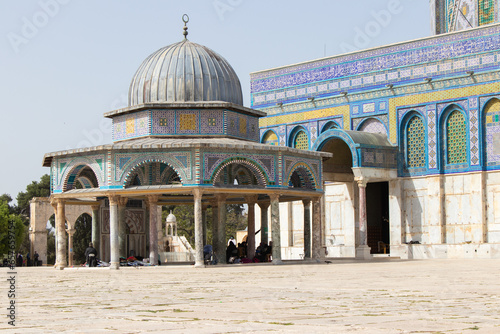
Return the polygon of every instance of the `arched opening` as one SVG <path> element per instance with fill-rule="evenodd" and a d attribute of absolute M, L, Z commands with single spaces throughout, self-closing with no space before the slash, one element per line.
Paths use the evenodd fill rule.
<path fill-rule="evenodd" d="M 264 135 L 261 142 L 265 144 L 278 146 L 279 144 L 278 137 L 274 131 L 270 130 L 268 130 Z"/>
<path fill-rule="evenodd" d="M 311 189 L 309 190 L 315 189 L 315 183 L 314 178 L 311 173 L 307 168 L 300 166 L 299 166 L 292 172 L 289 179 L 288 184 L 289 187 L 292 188 Z"/>
<path fill-rule="evenodd" d="M 495 98 L 489 101 L 486 105 L 483 112 L 483 143 L 484 151 L 483 163 L 486 168 L 490 166 L 495 166 L 500 165 L 500 156 L 499 152 L 495 152 L 494 148 L 494 144 L 500 137 L 500 100 Z"/>
<path fill-rule="evenodd" d="M 181 184 L 181 180 L 178 174 L 172 167 L 165 163 L 159 162 L 146 162 L 135 167 L 129 174 L 125 183 L 125 187 L 138 186 L 163 185 L 168 185 Z"/>
<path fill-rule="evenodd" d="M 326 181 L 330 178 L 335 174 L 339 173 L 352 175 L 353 159 L 350 147 L 346 144 L 344 140 L 334 137 L 325 142 L 320 151 L 332 153 L 333 157 L 329 158 L 323 162 L 323 169 Z"/>
<path fill-rule="evenodd" d="M 404 157 L 404 164 L 403 169 L 408 172 L 418 172 L 425 168 L 427 164 L 426 137 L 425 123 L 423 117 L 417 112 L 413 111 L 406 115 L 401 125 L 400 146 L 400 151 Z"/>
<path fill-rule="evenodd" d="M 47 223 L 46 227 L 47 233 L 47 263 L 45 264 L 55 264 L 56 252 L 56 241 L 55 220 L 55 214 L 52 214 L 48 220 Z M 42 265 L 44 264 L 43 262 Z"/>
<path fill-rule="evenodd" d="M 78 165 L 72 169 L 72 170 L 68 175 L 65 185 L 64 191 L 68 191 L 74 189 L 87 189 L 100 187 L 99 186 L 98 180 L 93 170 L 89 166 L 83 165 Z"/>
<path fill-rule="evenodd" d="M 84 213 L 78 217 L 75 223 L 75 231 L 73 237 L 73 254 L 74 264 L 79 265 L 85 263 L 85 251 L 92 239 L 92 218 L 88 213 Z"/>
<path fill-rule="evenodd" d="M 256 176 L 254 171 L 254 167 L 248 164 L 234 163 L 230 163 L 222 168 L 218 173 L 214 181 L 214 186 L 256 186 L 263 185 L 261 180 Z"/>
<path fill-rule="evenodd" d="M 467 121 L 464 113 L 460 107 L 456 105 L 451 105 L 448 109 L 442 113 L 440 126 L 441 134 L 440 138 L 441 166 L 441 171 L 452 170 L 459 170 L 468 166 L 468 148 Z"/>
<path fill-rule="evenodd" d="M 297 149 L 308 150 L 309 148 L 309 136 L 305 128 L 301 126 L 298 126 L 294 128 L 294 130 L 290 133 L 289 142 L 289 146 Z"/>

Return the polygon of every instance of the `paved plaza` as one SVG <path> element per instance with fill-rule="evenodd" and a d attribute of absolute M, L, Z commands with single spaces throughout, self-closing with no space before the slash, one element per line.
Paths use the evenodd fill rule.
<path fill-rule="evenodd" d="M 386 261 L 363 262 L 348 260 L 336 260 L 328 264 L 242 265 L 215 266 L 199 269 L 188 266 L 172 266 L 129 268 L 113 271 L 106 268 L 69 268 L 61 271 L 50 268 L 18 268 L 16 284 L 16 328 L 9 326 L 5 317 L 0 327 L 2 333 L 258 333 L 268 332 L 287 333 L 336 333 L 349 332 L 372 333 L 500 333 L 500 260 L 462 260 Z M 3 305 L 7 305 L 7 285 L 4 286 Z M 7 276 L 6 267 L 2 271 Z"/>

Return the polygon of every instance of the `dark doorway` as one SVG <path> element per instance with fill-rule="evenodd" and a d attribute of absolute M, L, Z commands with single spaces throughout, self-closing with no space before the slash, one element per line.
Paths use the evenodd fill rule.
<path fill-rule="evenodd" d="M 366 191 L 367 207 L 367 241 L 368 245 L 371 249 L 371 254 L 389 254 L 390 235 L 389 224 L 389 189 L 388 182 L 379 182 L 377 183 L 368 183 Z"/>

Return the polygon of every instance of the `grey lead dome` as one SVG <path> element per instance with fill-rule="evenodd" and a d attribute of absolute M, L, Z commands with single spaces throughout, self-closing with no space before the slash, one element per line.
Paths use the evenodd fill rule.
<path fill-rule="evenodd" d="M 234 70 L 224 58 L 209 48 L 184 39 L 183 41 L 162 48 L 150 55 L 141 65 L 133 77 L 129 91 L 129 107 L 146 103 L 169 102 L 187 102 L 220 101 L 229 102 L 239 105 L 243 105 L 242 92 L 240 82 Z"/>

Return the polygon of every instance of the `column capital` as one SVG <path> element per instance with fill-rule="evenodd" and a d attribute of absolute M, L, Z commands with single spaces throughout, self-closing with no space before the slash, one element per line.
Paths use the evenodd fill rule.
<path fill-rule="evenodd" d="M 249 195 L 244 197 L 246 202 L 248 203 L 246 204 L 254 204 L 256 203 L 258 199 L 258 195 Z"/>
<path fill-rule="evenodd" d="M 359 188 L 360 187 L 366 187 L 368 182 L 368 179 L 364 177 L 355 177 L 354 179 L 357 183 Z"/>
<path fill-rule="evenodd" d="M 156 205 L 158 201 L 159 196 L 157 195 L 148 195 L 146 196 L 147 202 L 147 204 L 150 205 Z"/>
<path fill-rule="evenodd" d="M 69 234 L 67 235 L 73 236 L 76 231 L 76 229 L 72 228 L 68 229 L 66 229 L 66 232 Z"/>
<path fill-rule="evenodd" d="M 279 197 L 282 195 L 278 193 L 270 193 L 268 196 L 270 197 L 271 201 L 279 201 Z"/>
<path fill-rule="evenodd" d="M 215 197 L 218 203 L 225 202 L 228 196 L 226 195 L 228 194 L 215 194 Z"/>
<path fill-rule="evenodd" d="M 56 209 L 58 205 L 63 204 L 64 204 L 64 200 L 60 198 L 51 198 L 50 201 L 51 206 L 53 206 L 55 210 Z"/>
<path fill-rule="evenodd" d="M 194 188 L 192 191 L 193 195 L 195 199 L 200 198 L 202 197 L 203 193 L 203 189 L 198 188 Z"/>
<path fill-rule="evenodd" d="M 127 205 L 128 199 L 129 198 L 123 197 L 119 197 L 117 201 L 119 207 L 123 207 Z"/>
<path fill-rule="evenodd" d="M 303 206 L 309 206 L 310 202 L 311 204 L 311 199 L 309 198 L 305 198 L 307 199 L 302 199 Z"/>
<path fill-rule="evenodd" d="M 108 196 L 109 204 L 112 205 L 118 205 L 119 203 L 120 196 L 118 195 L 110 195 Z"/>
<path fill-rule="evenodd" d="M 258 204 L 261 209 L 262 210 L 266 210 L 270 205 L 270 203 L 268 202 L 258 202 Z"/>
<path fill-rule="evenodd" d="M 99 204 L 92 204 L 91 207 L 93 211 L 99 210 L 99 209 L 101 205 L 101 203 L 97 203 Z"/>

